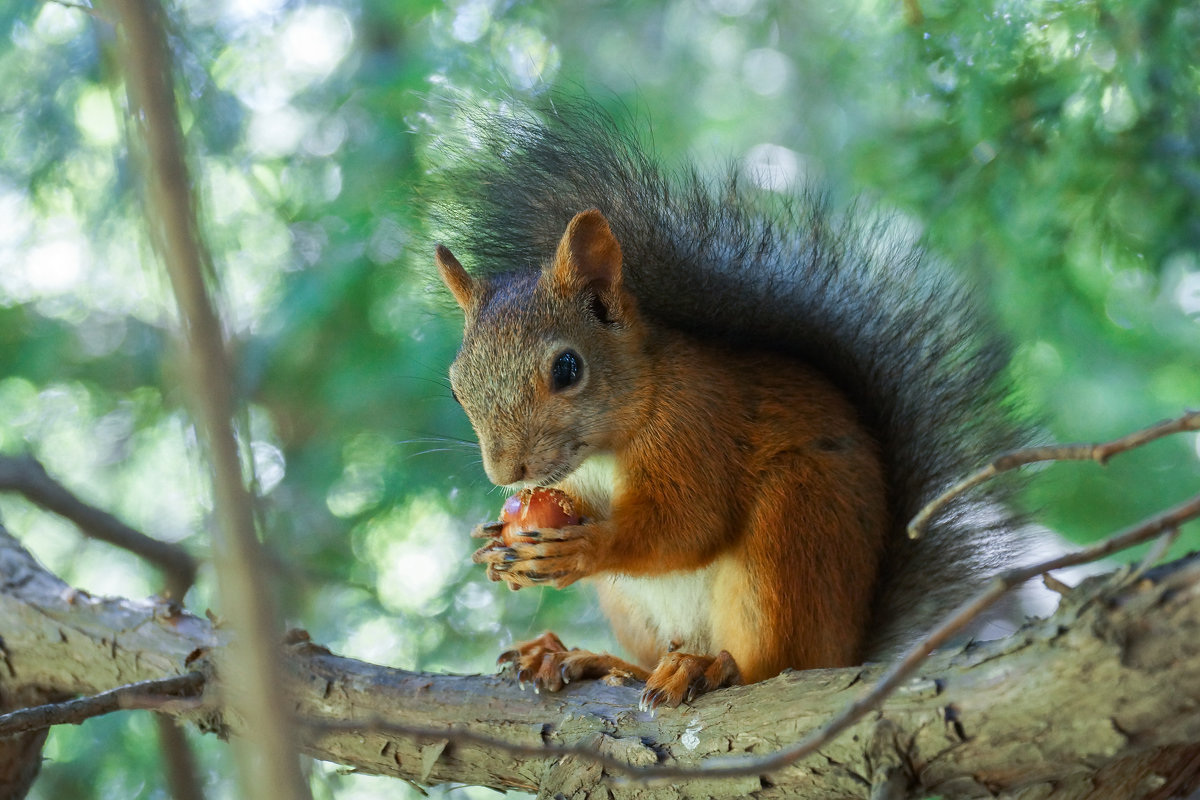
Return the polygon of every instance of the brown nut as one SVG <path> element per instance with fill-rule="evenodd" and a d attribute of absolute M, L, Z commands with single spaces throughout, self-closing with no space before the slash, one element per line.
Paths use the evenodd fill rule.
<path fill-rule="evenodd" d="M 579 523 L 580 519 L 574 512 L 574 504 L 570 496 L 560 490 L 543 487 L 535 487 L 521 490 L 506 501 L 499 516 L 503 525 L 500 535 L 504 544 L 509 547 L 515 542 L 533 542 L 537 539 L 522 534 L 544 528 L 558 528 Z"/>

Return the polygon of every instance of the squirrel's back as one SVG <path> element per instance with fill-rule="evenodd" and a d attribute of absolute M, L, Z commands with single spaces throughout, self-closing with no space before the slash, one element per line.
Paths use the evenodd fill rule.
<path fill-rule="evenodd" d="M 948 508 L 916 542 L 904 535 L 904 524 L 934 495 L 996 454 L 1022 445 L 1026 434 L 1010 413 L 1002 380 L 1009 352 L 983 321 L 960 282 L 897 231 L 888 218 L 858 209 L 834 216 L 822 195 L 807 191 L 785 196 L 756 190 L 733 168 L 719 181 L 706 181 L 693 170 L 665 171 L 635 138 L 622 134 L 612 119 L 593 107 L 556 104 L 539 115 L 527 110 L 469 113 L 467 136 L 438 143 L 447 164 L 434 191 L 441 233 L 476 258 L 475 270 L 487 273 L 539 270 L 576 212 L 598 207 L 623 248 L 626 281 L 645 316 L 698 338 L 779 352 L 815 366 L 845 392 L 882 446 L 894 529 L 884 561 L 868 655 L 883 658 L 921 633 L 978 586 L 980 578 L 1010 563 L 1015 555 L 1017 525 L 1007 506 L 1003 483 Z"/>

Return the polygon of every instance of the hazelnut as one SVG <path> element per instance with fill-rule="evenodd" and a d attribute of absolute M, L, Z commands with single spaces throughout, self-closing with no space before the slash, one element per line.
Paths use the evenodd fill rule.
<path fill-rule="evenodd" d="M 558 528 L 579 523 L 580 519 L 574 512 L 574 504 L 570 496 L 558 489 L 542 487 L 535 487 L 522 490 L 506 500 L 500 515 L 500 520 L 503 525 L 500 533 L 501 539 L 506 546 L 510 546 L 515 542 L 534 542 L 537 538 L 521 535 L 544 528 Z"/>

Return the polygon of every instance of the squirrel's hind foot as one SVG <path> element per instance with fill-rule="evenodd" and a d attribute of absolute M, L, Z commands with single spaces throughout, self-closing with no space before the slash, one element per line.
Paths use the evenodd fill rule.
<path fill-rule="evenodd" d="M 554 633 L 548 631 L 535 639 L 520 643 L 497 659 L 502 673 L 512 675 L 522 687 L 529 682 L 536 690 L 558 691 L 575 680 L 615 677 L 646 680 L 650 673 L 646 670 L 608 654 L 598 654 L 576 648 L 568 649 Z"/>
<path fill-rule="evenodd" d="M 640 698 L 639 707 L 641 711 L 654 711 L 661 706 L 674 707 L 712 690 L 743 684 L 741 672 L 733 658 L 727 651 L 721 650 L 716 657 L 675 652 L 666 653 L 646 680 L 646 686 Z"/>

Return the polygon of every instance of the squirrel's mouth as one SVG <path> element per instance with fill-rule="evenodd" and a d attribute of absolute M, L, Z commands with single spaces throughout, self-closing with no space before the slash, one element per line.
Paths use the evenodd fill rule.
<path fill-rule="evenodd" d="M 578 441 L 566 447 L 561 455 L 544 468 L 541 476 L 526 483 L 532 487 L 549 487 L 559 483 L 575 472 L 587 458 L 593 448 L 589 447 L 586 442 Z"/>
<path fill-rule="evenodd" d="M 570 476 L 578 467 L 581 462 L 570 462 L 553 466 L 542 478 L 529 482 L 530 486 L 539 487 L 550 487 L 560 482 Z"/>

